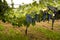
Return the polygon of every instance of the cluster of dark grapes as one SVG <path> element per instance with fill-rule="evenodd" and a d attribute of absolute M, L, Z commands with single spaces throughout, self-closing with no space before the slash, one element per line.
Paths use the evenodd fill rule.
<path fill-rule="evenodd" d="M 48 16 L 48 23 L 52 17 L 52 15 L 51 14 L 47 14 Z"/>
<path fill-rule="evenodd" d="M 51 14 L 48 13 L 48 11 L 44 11 L 43 14 L 43 19 L 42 17 L 43 23 L 46 19 L 46 15 L 47 17 L 48 23 L 50 19 L 53 19 Z M 52 6 L 47 6 L 47 8 L 53 12 L 55 16 L 54 15 L 54 19 L 56 16 L 57 10 L 58 9 Z"/>
<path fill-rule="evenodd" d="M 47 12 L 44 12 L 43 15 L 43 23 L 46 19 Z"/>
<path fill-rule="evenodd" d="M 26 16 L 26 22 L 28 23 L 32 23 L 32 19 L 30 15 L 28 13 Z"/>
<path fill-rule="evenodd" d="M 50 19 L 54 19 L 52 18 L 53 16 L 47 12 L 44 12 L 43 15 L 42 19 L 44 23 L 46 19 L 47 19 L 49 23 Z M 55 17 L 55 16 L 54 15 L 54 17 Z"/>
<path fill-rule="evenodd" d="M 39 14 L 35 14 L 34 16 L 36 17 L 32 18 L 28 13 L 26 16 L 26 22 L 31 24 L 34 25 L 35 25 L 35 22 L 40 22 L 40 18 Z"/>
<path fill-rule="evenodd" d="M 35 14 L 35 21 L 40 22 L 40 15 L 39 14 Z"/>

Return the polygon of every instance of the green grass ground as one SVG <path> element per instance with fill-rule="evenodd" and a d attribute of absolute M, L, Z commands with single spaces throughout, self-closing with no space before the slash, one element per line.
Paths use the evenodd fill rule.
<path fill-rule="evenodd" d="M 43 22 L 39 23 L 36 24 L 34 27 L 33 26 L 31 26 L 28 28 L 28 33 L 27 36 L 25 35 L 25 27 L 23 26 L 23 27 L 15 27 L 15 28 L 14 27 L 11 27 L 11 25 L 7 23 L 2 23 L 0 22 L 0 40 L 60 40 L 60 32 L 59 32 L 60 30 L 58 31 L 58 29 L 60 29 L 60 26 L 59 26 L 60 24 L 58 25 L 57 23 L 59 22 L 57 22 L 55 24 L 57 24 L 57 25 L 53 25 L 56 26 L 56 28 L 58 28 L 58 29 L 56 29 L 56 31 L 55 31 L 55 27 L 54 30 L 50 30 L 49 28 L 51 27 L 48 27 L 48 28 L 46 27 L 45 26 L 49 25 L 46 22 L 43 24 Z M 44 25 L 44 27 L 42 26 L 42 24 Z M 51 23 L 49 23 L 50 25 L 49 26 L 51 25 Z M 44 24 L 47 24 L 47 25 Z M 58 27 L 57 27 L 58 26 Z"/>

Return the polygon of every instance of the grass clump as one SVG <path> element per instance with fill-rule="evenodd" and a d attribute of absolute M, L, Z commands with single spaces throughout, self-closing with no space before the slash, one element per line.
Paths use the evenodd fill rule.
<path fill-rule="evenodd" d="M 3 31 L 4 30 L 4 26 L 0 24 L 0 31 Z"/>
<path fill-rule="evenodd" d="M 49 40 L 60 40 L 60 33 L 50 30 L 40 27 L 41 28 L 37 28 L 37 31 L 40 32 L 44 33 L 45 37 Z"/>
<path fill-rule="evenodd" d="M 28 37 L 21 34 L 21 32 L 17 31 L 15 31 L 15 30 L 11 28 L 11 30 L 10 28 L 7 32 L 5 31 L 1 31 L 0 34 L 0 40 L 28 40 Z"/>

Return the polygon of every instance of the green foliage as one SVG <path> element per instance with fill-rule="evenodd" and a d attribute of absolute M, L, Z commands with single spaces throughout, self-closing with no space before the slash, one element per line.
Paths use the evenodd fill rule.
<path fill-rule="evenodd" d="M 3 3 L 2 0 L 0 2 L 0 19 L 5 22 L 6 20 L 5 21 L 5 16 L 4 15 L 6 11 L 7 11 L 9 7 L 6 1 L 7 0 L 3 0 Z"/>
<path fill-rule="evenodd" d="M 35 0 L 32 4 L 28 4 L 20 6 L 18 9 L 10 9 L 8 6 L 6 1 L 2 2 L 1 0 L 0 4 L 1 2 L 0 6 L 2 6 L 3 3 L 4 5 L 3 11 L 0 7 L 1 12 L 0 13 L 0 19 L 4 20 L 2 21 L 7 21 L 11 23 L 11 24 L 15 26 L 19 26 L 19 27 L 23 25 L 29 25 L 31 23 L 26 23 L 26 14 L 30 14 L 33 19 L 35 14 L 39 14 L 40 21 L 41 19 L 42 21 L 43 11 L 46 11 L 44 9 L 48 10 L 47 6 L 50 5 L 54 7 L 57 7 L 59 11 L 60 6 L 59 8 L 60 2 L 60 1 L 52 0 L 47 1 L 49 0 L 40 0 L 39 3 L 39 5 Z M 1 16 L 1 14 L 2 14 L 2 15 Z M 33 24 L 34 26 L 34 23 Z"/>

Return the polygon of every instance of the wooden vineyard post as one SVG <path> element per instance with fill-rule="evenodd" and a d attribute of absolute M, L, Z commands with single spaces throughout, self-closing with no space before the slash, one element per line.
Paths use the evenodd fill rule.
<path fill-rule="evenodd" d="M 28 27 L 26 27 L 25 33 L 27 36 Z"/>
<path fill-rule="evenodd" d="M 51 29 L 53 30 L 55 18 L 55 15 L 53 13 L 52 22 L 52 28 Z"/>

